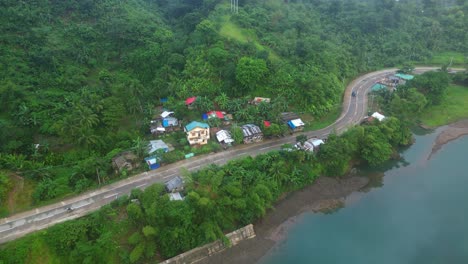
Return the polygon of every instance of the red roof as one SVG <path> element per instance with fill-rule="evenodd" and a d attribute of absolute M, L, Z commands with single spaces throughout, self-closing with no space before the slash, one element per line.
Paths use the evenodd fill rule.
<path fill-rule="evenodd" d="M 263 121 L 264 123 L 265 128 L 266 127 L 270 127 L 271 125 L 272 124 L 268 121 Z"/>
<path fill-rule="evenodd" d="M 211 111 L 206 114 L 210 117 L 216 115 L 216 117 L 221 118 L 219 119 L 224 119 L 224 116 L 222 112 L 220 111 Z"/>
<path fill-rule="evenodd" d="M 189 105 L 195 102 L 196 98 L 197 97 L 189 97 L 191 98 L 187 98 L 185 101 L 185 104 L 188 105 Z"/>

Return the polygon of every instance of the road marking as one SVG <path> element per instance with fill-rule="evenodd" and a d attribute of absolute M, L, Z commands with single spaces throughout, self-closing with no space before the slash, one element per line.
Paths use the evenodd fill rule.
<path fill-rule="evenodd" d="M 171 174 L 163 177 L 163 179 L 164 179 L 168 178 L 176 174 L 174 173 Z"/>
<path fill-rule="evenodd" d="M 92 204 L 90 203 L 86 203 L 86 204 L 78 206 L 79 207 L 73 207 L 73 209 L 78 209 L 86 206 Z M 115 196 L 119 195 L 117 194 L 119 193 L 115 194 Z"/>
<path fill-rule="evenodd" d="M 144 184 L 141 184 L 137 186 L 136 187 L 136 188 L 140 188 L 148 184 L 146 183 L 142 183 Z"/>
<path fill-rule="evenodd" d="M 259 150 L 263 150 L 271 148 L 271 146 L 269 147 L 260 148 Z"/>
<path fill-rule="evenodd" d="M 222 161 L 225 159 L 223 158 L 219 158 L 221 159 L 214 160 L 213 163 L 220 162 L 218 161 Z"/>
<path fill-rule="evenodd" d="M 115 193 L 113 194 L 109 194 L 111 195 L 104 196 L 104 200 L 105 199 L 119 195 L 117 194 L 119 193 Z"/>
<path fill-rule="evenodd" d="M 53 215 L 48 215 L 44 217 L 37 219 L 32 220 L 35 222 L 44 220 L 45 219 L 49 218 L 55 215 L 56 214 L 51 214 Z"/>

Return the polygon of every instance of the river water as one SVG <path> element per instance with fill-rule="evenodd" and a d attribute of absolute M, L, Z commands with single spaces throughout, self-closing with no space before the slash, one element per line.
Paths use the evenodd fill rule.
<path fill-rule="evenodd" d="M 297 218 L 296 224 L 289 228 L 286 238 L 275 246 L 259 263 L 266 264 L 293 263 L 317 263 L 322 264 L 335 263 L 358 264 L 377 263 L 382 264 L 429 263 L 468 263 L 468 137 L 461 138 L 446 145 L 428 160 L 435 134 L 416 135 L 416 143 L 402 153 L 404 161 L 389 163 L 378 169 L 362 171 L 371 175 L 374 187 L 364 192 L 355 193 L 347 198 L 346 206 L 331 214 L 305 213 Z"/>

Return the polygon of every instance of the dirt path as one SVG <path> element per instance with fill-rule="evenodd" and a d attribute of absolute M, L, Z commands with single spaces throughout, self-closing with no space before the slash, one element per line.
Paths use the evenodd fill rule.
<path fill-rule="evenodd" d="M 7 202 L 7 207 L 9 212 L 14 212 L 15 210 L 15 197 L 17 193 L 23 190 L 24 184 L 24 179 L 21 177 L 15 174 L 13 174 L 12 173 L 11 178 L 13 181 L 14 185 L 13 189 L 9 192 Z"/>
<path fill-rule="evenodd" d="M 428 158 L 428 161 L 439 149 L 440 151 L 441 147 L 449 142 L 457 139 L 463 136 L 468 135 L 468 119 L 464 119 L 451 124 L 442 128 L 442 130 L 435 140 L 433 146 L 431 153 Z"/>
<path fill-rule="evenodd" d="M 269 211 L 263 219 L 257 223 L 253 223 L 256 234 L 255 238 L 244 241 L 238 245 L 203 260 L 199 263 L 208 264 L 228 264 L 241 263 L 245 264 L 258 262 L 278 242 L 285 238 L 288 230 L 297 220 L 298 216 L 305 212 L 314 212 L 332 210 L 342 206 L 344 203 L 344 198 L 353 192 L 363 188 L 368 183 L 368 179 L 363 177 L 351 177 L 339 180 L 333 178 L 321 177 L 312 185 L 294 193 L 279 202 L 274 209 Z"/>

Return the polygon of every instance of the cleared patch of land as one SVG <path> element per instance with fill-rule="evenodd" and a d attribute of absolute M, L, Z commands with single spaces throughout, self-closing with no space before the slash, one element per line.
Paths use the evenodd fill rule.
<path fill-rule="evenodd" d="M 432 58 L 424 62 L 425 64 L 430 65 L 443 65 L 448 64 L 452 61 L 452 65 L 461 65 L 465 63 L 465 57 L 462 53 L 456 52 L 442 52 L 436 54 L 432 56 Z"/>
<path fill-rule="evenodd" d="M 449 124 L 464 118 L 468 118 L 468 87 L 461 86 L 457 85 L 453 85 L 448 88 L 446 97 L 440 105 L 428 107 L 422 115 L 420 119 L 422 123 L 426 126 L 433 127 Z"/>
<path fill-rule="evenodd" d="M 256 34 L 251 30 L 245 29 L 240 27 L 234 23 L 230 20 L 230 16 L 227 15 L 222 17 L 221 27 L 219 33 L 220 35 L 229 39 L 232 39 L 242 43 L 251 43 L 260 51 L 267 51 L 269 54 L 269 59 L 276 60 L 274 59 L 279 59 L 278 55 L 274 53 L 271 49 L 265 46 L 260 43 Z"/>

